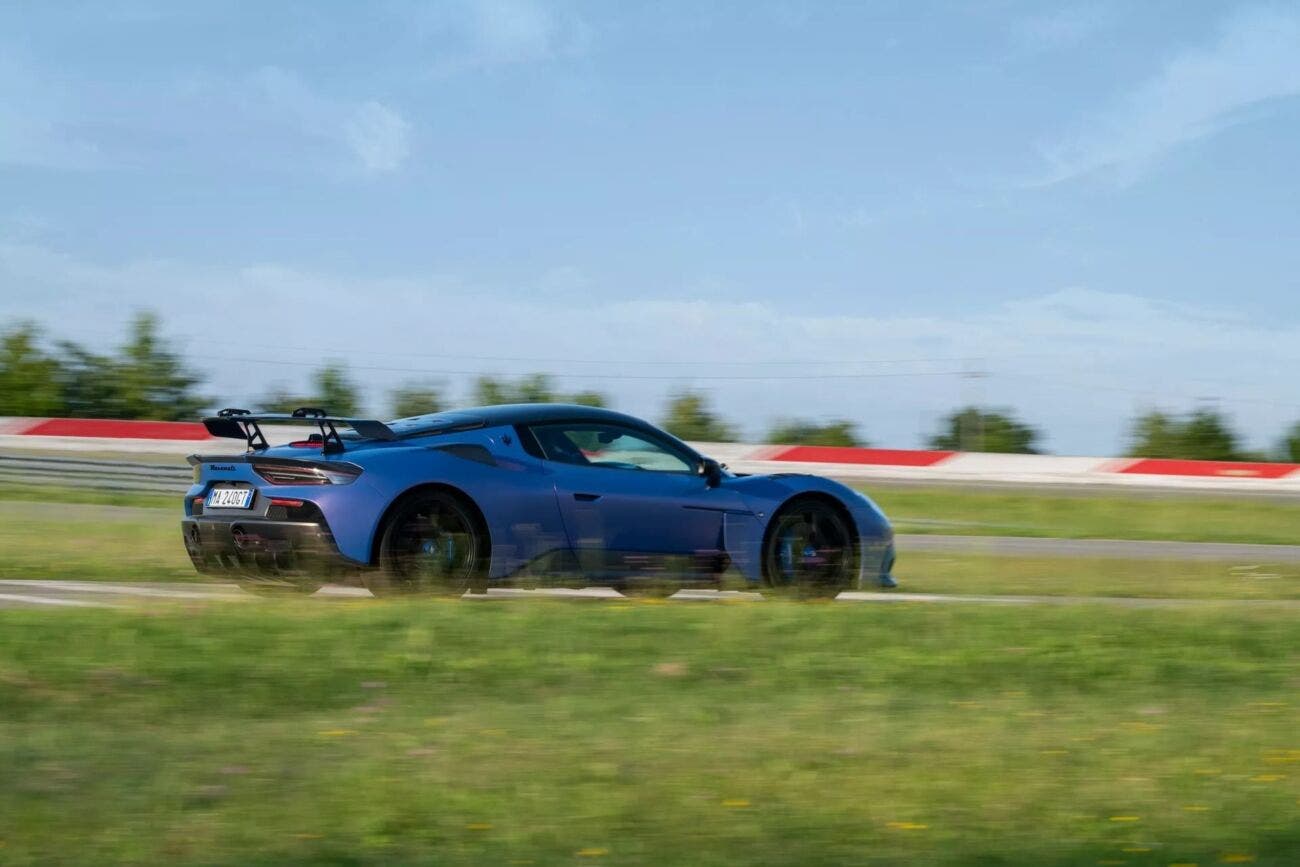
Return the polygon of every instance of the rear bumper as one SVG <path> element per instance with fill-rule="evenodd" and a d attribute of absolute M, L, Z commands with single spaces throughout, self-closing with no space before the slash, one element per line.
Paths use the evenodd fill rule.
<path fill-rule="evenodd" d="M 314 522 L 275 521 L 243 516 L 202 517 L 183 518 L 181 525 L 183 540 L 192 563 L 199 572 L 214 575 L 260 577 L 311 577 L 332 575 L 356 567 L 341 556 L 327 525 Z"/>

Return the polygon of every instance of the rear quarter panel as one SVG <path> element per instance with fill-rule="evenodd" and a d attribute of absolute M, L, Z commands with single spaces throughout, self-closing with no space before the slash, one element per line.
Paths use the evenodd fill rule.
<path fill-rule="evenodd" d="M 494 429 L 385 444 L 354 453 L 351 459 L 365 469 L 361 479 L 373 489 L 379 499 L 342 518 L 348 522 L 347 557 L 369 560 L 376 548 L 383 518 L 390 504 L 411 491 L 429 485 L 442 485 L 460 492 L 472 500 L 482 514 L 492 542 L 491 579 L 507 576 L 548 551 L 567 550 L 569 544 L 560 518 L 552 477 L 540 462 L 526 454 L 508 430 Z M 443 449 L 452 444 L 482 445 L 495 461 L 490 465 L 450 453 Z"/>

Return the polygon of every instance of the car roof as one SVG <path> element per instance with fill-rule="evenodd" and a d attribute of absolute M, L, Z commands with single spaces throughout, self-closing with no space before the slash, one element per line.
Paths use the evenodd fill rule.
<path fill-rule="evenodd" d="M 530 424 L 554 421 L 608 422 L 653 429 L 647 422 L 630 415 L 603 408 L 572 404 L 548 403 L 494 405 L 453 410 L 389 422 L 394 430 L 410 432 L 423 429 L 436 430 L 451 427 L 479 427 L 512 424 Z"/>

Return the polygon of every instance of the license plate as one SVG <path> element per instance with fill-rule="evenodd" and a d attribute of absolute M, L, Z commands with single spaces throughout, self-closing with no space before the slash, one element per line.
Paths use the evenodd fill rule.
<path fill-rule="evenodd" d="M 208 508 L 222 508 L 245 509 L 251 508 L 252 504 L 254 491 L 248 488 L 215 488 L 210 493 L 206 504 Z"/>

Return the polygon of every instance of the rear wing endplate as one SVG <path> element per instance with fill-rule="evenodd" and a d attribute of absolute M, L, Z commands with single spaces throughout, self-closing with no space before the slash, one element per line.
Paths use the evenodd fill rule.
<path fill-rule="evenodd" d="M 301 407 L 290 413 L 272 413 L 260 414 L 237 408 L 228 408 L 219 411 L 216 416 L 204 418 L 203 423 L 208 432 L 213 436 L 246 440 L 249 451 L 259 451 L 270 447 L 260 428 L 260 423 L 311 423 L 319 427 L 322 451 L 328 453 L 343 451 L 344 445 L 336 426 L 349 427 L 363 438 L 387 441 L 397 440 L 397 434 L 382 422 L 375 420 L 335 417 L 331 416 L 323 409 L 312 407 Z"/>

